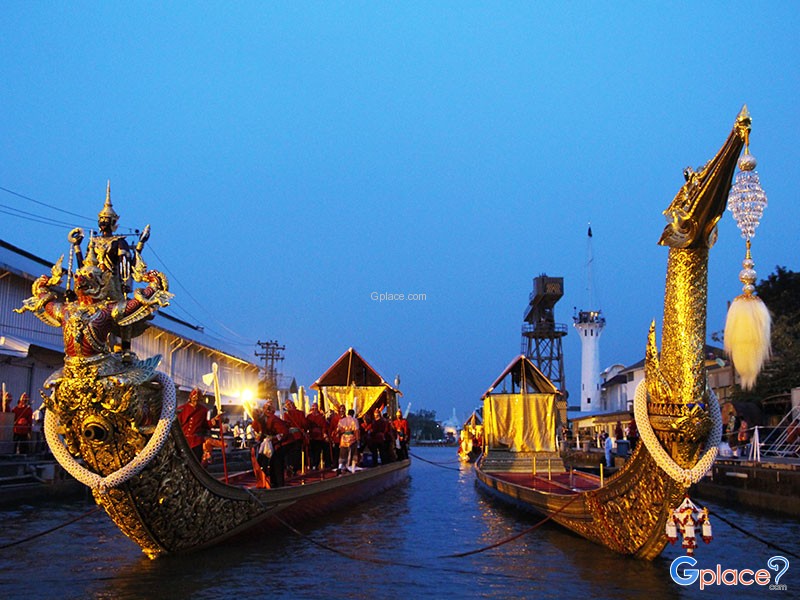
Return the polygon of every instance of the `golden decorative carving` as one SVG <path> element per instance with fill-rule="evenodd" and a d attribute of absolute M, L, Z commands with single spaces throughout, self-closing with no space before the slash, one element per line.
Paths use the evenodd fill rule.
<path fill-rule="evenodd" d="M 745 107 L 740 113 L 728 138 L 716 156 L 701 169 L 684 171 L 686 182 L 664 213 L 669 222 L 658 243 L 669 246 L 669 252 L 664 300 L 664 319 L 661 354 L 656 346 L 655 325 L 651 325 L 647 340 L 645 365 L 648 415 L 655 436 L 679 469 L 693 469 L 704 449 L 712 424 L 708 402 L 716 402 L 708 392 L 704 364 L 705 356 L 708 252 L 716 239 L 716 226 L 724 210 L 737 159 L 749 134 L 750 117 Z M 656 461 L 641 442 L 623 467 L 602 488 L 578 494 L 548 494 L 532 492 L 530 504 L 553 517 L 555 521 L 591 540 L 620 553 L 652 560 L 666 545 L 665 525 L 673 507 L 681 503 L 687 482 L 674 480 Z M 475 471 L 482 482 L 508 496 L 518 497 L 513 485 L 493 477 L 478 466 Z"/>

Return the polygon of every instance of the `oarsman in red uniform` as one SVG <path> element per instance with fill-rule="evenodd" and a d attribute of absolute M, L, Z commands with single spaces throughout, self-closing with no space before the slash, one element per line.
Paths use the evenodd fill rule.
<path fill-rule="evenodd" d="M 358 419 L 360 431 L 358 455 L 359 464 L 363 463 L 364 458 L 366 454 L 370 449 L 370 441 L 373 417 L 371 412 L 367 411 L 362 417 Z"/>
<path fill-rule="evenodd" d="M 17 406 L 13 408 L 14 417 L 13 434 L 13 441 L 16 454 L 24 454 L 28 453 L 29 449 L 33 418 L 33 414 L 32 409 L 29 405 L 29 396 L 24 392 L 20 397 Z"/>
<path fill-rule="evenodd" d="M 398 409 L 396 412 L 396 417 L 393 422 L 394 429 L 397 433 L 397 438 L 399 446 L 397 451 L 397 455 L 399 460 L 407 459 L 409 457 L 408 450 L 408 444 L 410 437 L 410 429 L 407 421 L 403 416 L 402 411 Z"/>
<path fill-rule="evenodd" d="M 311 404 L 310 412 L 306 416 L 309 427 L 309 438 L 310 468 L 313 470 L 320 468 L 321 460 L 324 468 L 330 468 L 330 454 L 328 450 L 328 424 L 326 418 L 319 409 L 317 402 Z"/>
<path fill-rule="evenodd" d="M 293 473 L 298 473 L 302 471 L 302 463 L 303 451 L 308 452 L 308 439 L 310 426 L 305 415 L 301 410 L 297 409 L 293 401 L 287 400 L 284 404 L 284 412 L 283 419 L 289 427 L 293 443 L 286 446 L 286 459 L 287 465 Z"/>
<path fill-rule="evenodd" d="M 388 458 L 387 462 L 393 462 L 398 460 L 397 449 L 397 433 L 391 420 L 390 421 L 387 415 L 384 419 L 387 425 L 387 435 L 386 448 Z"/>
<path fill-rule="evenodd" d="M 339 455 L 340 449 L 341 433 L 338 428 L 338 424 L 346 415 L 345 406 L 342 404 L 338 406 L 337 411 L 331 415 L 328 424 L 328 428 L 330 440 L 331 452 L 331 465 L 339 465 Z"/>
<path fill-rule="evenodd" d="M 271 403 L 267 403 L 261 412 L 256 414 L 253 423 L 253 428 L 259 436 L 259 442 L 269 437 L 272 447 L 271 456 L 259 451 L 257 459 L 263 471 L 268 471 L 270 480 L 270 487 L 275 488 L 285 486 L 286 452 L 287 446 L 294 443 L 289 426 L 275 414 L 275 409 Z"/>
<path fill-rule="evenodd" d="M 203 452 L 203 444 L 205 440 L 209 435 L 213 422 L 207 419 L 208 410 L 205 404 L 201 401 L 203 394 L 199 389 L 195 388 L 190 393 L 188 402 L 178 407 L 177 414 L 182 430 L 191 449 L 198 461 L 202 462 Z"/>
<path fill-rule="evenodd" d="M 372 454 L 372 466 L 378 466 L 378 455 L 380 455 L 380 460 L 381 464 L 386 464 L 390 462 L 388 449 L 388 444 L 390 444 L 389 428 L 389 424 L 387 420 L 383 418 L 380 408 L 376 408 L 373 413 L 373 419 L 368 431 L 369 443 L 369 448 Z"/>

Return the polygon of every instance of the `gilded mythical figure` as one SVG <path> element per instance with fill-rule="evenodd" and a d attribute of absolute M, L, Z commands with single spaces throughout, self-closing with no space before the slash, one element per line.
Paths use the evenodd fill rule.
<path fill-rule="evenodd" d="M 158 271 L 148 269 L 138 253 L 133 271 L 133 280 L 148 283 L 146 287 L 136 291 L 132 299 L 115 299 L 110 292 L 114 277 L 112 272 L 98 267 L 92 247 L 88 255 L 74 275 L 75 300 L 59 299 L 57 288 L 65 275 L 60 260 L 53 266 L 50 276 L 44 275 L 37 279 L 32 286 L 33 296 L 24 301 L 23 307 L 14 310 L 19 313 L 30 311 L 46 324 L 63 328 L 64 348 L 67 358 L 89 358 L 110 352 L 109 337 L 115 327 L 129 326 L 148 318 L 159 308 L 168 305 L 171 295 L 166 277 Z"/>

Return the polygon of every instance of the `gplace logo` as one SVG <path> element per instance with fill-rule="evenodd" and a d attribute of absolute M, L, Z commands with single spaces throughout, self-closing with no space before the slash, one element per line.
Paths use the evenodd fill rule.
<path fill-rule="evenodd" d="M 698 561 L 691 556 L 681 556 L 672 561 L 670 568 L 670 575 L 674 582 L 682 586 L 689 586 L 698 582 L 701 590 L 708 586 L 717 585 L 733 586 L 738 585 L 751 586 L 749 585 L 769 586 L 769 590 L 786 590 L 787 586 L 780 583 L 780 579 L 789 567 L 789 560 L 782 556 L 773 556 L 767 562 L 767 566 L 770 570 L 762 569 L 755 570 L 751 569 L 722 569 L 721 565 L 717 564 L 715 569 L 706 569 L 686 568 L 696 566 Z M 773 581 L 770 569 L 776 573 Z"/>

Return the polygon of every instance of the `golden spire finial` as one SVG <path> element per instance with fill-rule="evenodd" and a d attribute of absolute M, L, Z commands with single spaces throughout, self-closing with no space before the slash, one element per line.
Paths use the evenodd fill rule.
<path fill-rule="evenodd" d="M 114 211 L 111 201 L 110 192 L 110 180 L 108 180 L 107 186 L 106 197 L 104 205 L 102 210 L 98 214 L 98 218 L 102 218 L 104 217 L 109 218 L 115 223 L 119 219 L 119 215 Z"/>
<path fill-rule="evenodd" d="M 749 111 L 747 106 L 745 103 L 742 108 L 738 117 L 739 119 L 748 118 L 750 117 Z"/>
<path fill-rule="evenodd" d="M 745 154 L 749 154 L 749 137 L 752 121 L 747 105 L 744 104 L 736 120 L 736 129 L 738 134 L 745 144 Z"/>

